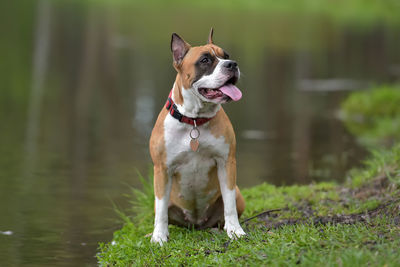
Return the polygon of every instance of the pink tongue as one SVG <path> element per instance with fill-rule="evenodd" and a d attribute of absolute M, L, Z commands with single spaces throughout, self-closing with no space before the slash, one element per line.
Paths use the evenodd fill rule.
<path fill-rule="evenodd" d="M 229 96 L 232 100 L 236 101 L 240 100 L 242 96 L 242 92 L 235 86 L 232 84 L 228 84 L 223 86 L 222 87 L 218 89 L 226 95 Z"/>

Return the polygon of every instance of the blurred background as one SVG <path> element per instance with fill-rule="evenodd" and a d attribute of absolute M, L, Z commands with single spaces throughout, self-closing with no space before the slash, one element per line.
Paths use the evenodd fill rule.
<path fill-rule="evenodd" d="M 214 27 L 214 41 L 238 61 L 242 74 L 238 86 L 243 92 L 242 100 L 224 106 L 235 128 L 237 139 L 238 184 L 243 188 L 266 182 L 278 185 L 332 180 L 343 181 L 347 170 L 361 163 L 367 152 L 346 129 L 338 117 L 338 106 L 350 91 L 366 89 L 373 85 L 400 81 L 400 2 L 396 0 L 313 0 L 185 1 L 181 0 L 167 1 L 90 0 L 82 1 L 21 0 L 0 2 L 0 266 L 26 265 L 35 266 L 57 265 L 82 266 L 96 264 L 95 253 L 99 242 L 111 240 L 113 231 L 120 227 L 112 202 L 122 209 L 130 206 L 123 194 L 130 194 L 129 186 L 139 187 L 138 172 L 146 176 L 152 166 L 147 143 L 156 118 L 166 99 L 175 78 L 175 71 L 172 66 L 170 48 L 171 33 L 176 32 L 192 45 L 205 44 L 210 28 Z"/>

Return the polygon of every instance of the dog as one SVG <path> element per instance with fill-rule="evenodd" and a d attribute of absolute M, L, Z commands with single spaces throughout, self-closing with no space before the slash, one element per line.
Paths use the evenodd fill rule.
<path fill-rule="evenodd" d="M 246 234 L 241 227 L 238 219 L 245 209 L 245 202 L 236 183 L 236 140 L 232 124 L 220 104 L 232 101 L 237 101 L 242 97 L 242 93 L 235 85 L 241 75 L 237 63 L 229 58 L 228 54 L 221 48 L 213 43 L 213 29 L 210 30 L 207 45 L 193 47 L 176 34 L 172 33 L 171 44 L 171 49 L 173 57 L 173 65 L 177 72 L 176 79 L 165 106 L 160 113 L 153 128 L 149 143 L 150 153 L 154 166 L 155 219 L 151 242 L 162 244 L 168 240 L 168 223 L 186 227 L 192 227 L 200 229 L 224 225 L 224 229 L 232 240 Z"/>

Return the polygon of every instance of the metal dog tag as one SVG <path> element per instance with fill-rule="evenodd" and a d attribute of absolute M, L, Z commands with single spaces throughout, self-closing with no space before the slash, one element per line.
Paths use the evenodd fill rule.
<path fill-rule="evenodd" d="M 189 134 L 191 139 L 190 144 L 190 148 L 191 146 L 192 151 L 196 152 L 198 150 L 199 144 L 198 137 L 199 139 L 200 133 L 200 132 L 197 127 L 196 121 L 194 119 L 194 125 Z"/>

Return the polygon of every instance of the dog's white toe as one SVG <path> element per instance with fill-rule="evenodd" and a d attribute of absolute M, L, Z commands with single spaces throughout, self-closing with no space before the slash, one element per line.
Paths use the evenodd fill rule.
<path fill-rule="evenodd" d="M 224 228 L 226 231 L 228 235 L 231 239 L 236 239 L 241 237 L 242 236 L 246 235 L 246 234 L 243 229 L 242 229 L 240 225 L 226 224 Z"/>
<path fill-rule="evenodd" d="M 167 229 L 167 231 L 158 229 L 156 228 L 153 233 L 152 235 L 151 242 L 153 243 L 157 243 L 161 246 L 168 241 L 168 236 L 169 234 Z"/>

